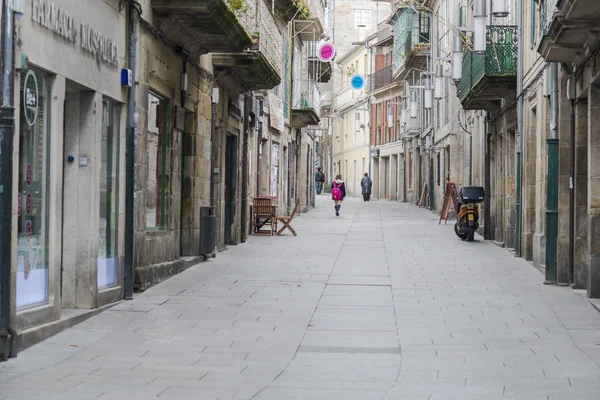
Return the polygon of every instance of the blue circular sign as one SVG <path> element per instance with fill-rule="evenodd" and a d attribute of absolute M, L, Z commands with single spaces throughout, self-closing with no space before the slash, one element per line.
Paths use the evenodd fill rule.
<path fill-rule="evenodd" d="M 353 89 L 358 90 L 362 89 L 363 88 L 365 83 L 364 78 L 360 75 L 353 75 L 350 80 L 350 83 Z"/>

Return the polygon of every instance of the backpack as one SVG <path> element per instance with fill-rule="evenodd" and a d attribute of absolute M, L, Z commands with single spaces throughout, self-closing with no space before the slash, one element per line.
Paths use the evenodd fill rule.
<path fill-rule="evenodd" d="M 335 181 L 333 184 L 332 193 L 332 200 L 338 201 L 341 200 L 341 192 L 339 188 L 341 185 L 341 183 L 338 187 L 338 185 Z"/>

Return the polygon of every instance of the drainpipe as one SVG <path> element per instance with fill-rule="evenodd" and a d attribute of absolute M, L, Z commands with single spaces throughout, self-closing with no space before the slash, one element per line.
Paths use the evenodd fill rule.
<path fill-rule="evenodd" d="M 575 182 L 575 166 L 576 150 L 575 143 L 576 139 L 575 134 L 575 100 L 572 98 L 571 103 L 570 130 L 570 179 L 569 218 L 569 271 L 570 275 L 569 280 L 571 284 L 575 283 L 574 266 L 575 262 L 574 255 L 574 249 L 575 245 L 574 241 L 575 229 L 575 190 L 574 186 Z"/>
<path fill-rule="evenodd" d="M 0 10 L 0 19 L 4 19 L 4 27 L 2 47 L 2 57 L 4 61 L 3 69 L 2 94 L 2 104 L 0 108 L 0 360 L 17 356 L 17 334 L 11 324 L 11 303 L 12 297 L 11 286 L 12 218 L 12 180 L 14 117 L 13 95 L 14 79 L 13 50 L 14 30 L 14 16 L 12 6 L 12 0 L 5 0 L 3 14 Z"/>
<path fill-rule="evenodd" d="M 133 2 L 136 4 L 129 3 L 129 52 L 128 65 L 130 70 L 132 71 L 133 83 L 128 93 L 126 141 L 126 178 L 125 221 L 125 280 L 124 284 L 125 300 L 133 300 L 134 282 L 134 264 L 135 242 L 135 216 L 137 176 L 135 167 L 136 163 L 136 156 L 138 144 L 138 128 L 139 114 L 137 113 L 136 94 L 137 44 L 139 37 L 139 10 L 136 6 L 137 2 Z"/>
<path fill-rule="evenodd" d="M 515 256 L 521 257 L 521 242 L 522 220 L 522 152 L 523 146 L 522 142 L 523 122 L 523 96 L 521 95 L 523 90 L 523 57 L 521 57 L 522 43 L 522 26 L 523 22 L 522 7 L 522 2 L 517 2 L 517 44 L 519 57 L 517 57 L 517 111 L 517 128 L 516 161 L 516 188 L 515 211 Z"/>
<path fill-rule="evenodd" d="M 217 111 L 217 107 L 219 100 L 219 88 L 215 86 L 212 90 L 211 105 L 211 149 L 210 172 L 210 206 L 213 213 L 215 209 L 215 168 L 216 164 L 215 160 L 216 154 L 215 148 L 216 128 Z"/>
<path fill-rule="evenodd" d="M 406 137 L 404 137 L 403 140 L 403 147 L 404 155 L 403 159 L 404 169 L 403 174 L 404 178 L 403 193 L 403 202 L 406 203 L 407 201 L 407 155 L 406 141 Z"/>
<path fill-rule="evenodd" d="M 256 159 L 257 166 L 256 187 L 256 195 L 257 197 L 261 195 L 261 152 L 263 136 L 263 121 L 262 123 L 263 115 L 263 103 L 261 100 L 260 105 L 259 117 L 258 115 L 257 117 L 259 121 L 258 124 L 257 144 Z"/>
<path fill-rule="evenodd" d="M 547 193 L 546 220 L 546 257 L 545 284 L 556 284 L 557 280 L 557 248 L 558 226 L 558 186 L 559 142 L 557 129 L 558 117 L 558 67 L 557 63 L 551 63 L 551 80 L 552 84 L 551 103 L 551 122 L 550 137 L 547 141 L 547 154 L 548 170 Z"/>
<path fill-rule="evenodd" d="M 248 212 L 247 208 L 248 204 L 248 182 L 249 178 L 248 167 L 248 158 L 249 124 L 249 114 L 252 103 L 251 91 L 244 94 L 244 110 L 243 133 L 243 143 L 242 166 L 242 178 L 241 221 L 241 241 L 245 242 L 248 235 L 247 228 L 247 218 Z"/>
<path fill-rule="evenodd" d="M 491 173 L 490 169 L 491 165 L 490 156 L 491 139 L 490 118 L 490 112 L 486 112 L 486 116 L 484 120 L 485 151 L 485 167 L 484 165 L 485 174 L 484 183 L 486 196 L 484 202 L 484 240 L 490 240 L 491 236 L 491 198 Z"/>

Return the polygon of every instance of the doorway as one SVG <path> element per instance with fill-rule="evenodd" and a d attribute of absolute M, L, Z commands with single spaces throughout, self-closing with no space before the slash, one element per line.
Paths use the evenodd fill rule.
<path fill-rule="evenodd" d="M 224 230 L 224 240 L 225 244 L 233 244 L 232 231 L 235 215 L 236 180 L 238 167 L 237 164 L 237 137 L 233 135 L 228 134 L 226 139 L 225 162 L 225 202 L 224 221 L 225 225 Z"/>

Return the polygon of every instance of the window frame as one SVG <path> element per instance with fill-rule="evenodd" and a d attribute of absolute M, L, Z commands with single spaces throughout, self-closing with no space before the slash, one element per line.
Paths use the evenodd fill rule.
<path fill-rule="evenodd" d="M 372 15 L 371 10 L 367 9 L 355 9 L 354 18 L 354 23 L 355 29 L 371 29 L 372 23 Z M 365 16 L 366 15 L 370 16 L 369 17 L 369 22 L 368 24 L 364 24 Z M 359 14 L 360 16 L 360 22 L 363 24 L 359 24 Z"/>
<path fill-rule="evenodd" d="M 166 199 L 167 191 L 167 158 L 169 145 L 168 142 L 170 136 L 168 133 L 170 113 L 170 99 L 150 89 L 148 94 L 158 99 L 159 99 L 159 107 L 162 102 L 164 104 L 160 107 L 162 114 L 162 123 L 160 128 L 162 130 L 158 135 L 164 135 L 161 152 L 162 158 L 160 167 L 161 167 L 161 180 L 160 211 L 160 220 L 155 226 L 151 227 L 147 226 L 147 210 L 145 210 L 146 214 L 146 230 L 153 231 L 166 230 L 166 217 L 167 203 Z M 146 128 L 146 136 L 148 133 L 148 125 Z M 146 187 L 146 195 L 148 195 L 148 187 Z M 145 179 L 148 180 L 148 175 Z"/>

